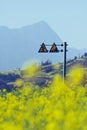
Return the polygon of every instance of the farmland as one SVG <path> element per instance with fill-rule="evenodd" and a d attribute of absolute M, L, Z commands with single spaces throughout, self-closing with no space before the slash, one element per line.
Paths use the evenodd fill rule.
<path fill-rule="evenodd" d="M 0 130 L 7 130 L 5 129 L 12 130 L 54 130 L 52 129 L 59 130 L 86 130 L 87 128 L 87 98 L 87 91 L 86 76 L 85 79 L 85 84 L 84 81 L 85 71 L 87 69 L 81 66 L 76 66 L 72 68 L 72 69 L 68 71 L 67 76 L 65 81 L 63 81 L 62 76 L 60 70 L 61 66 L 55 65 L 54 66 L 54 70 L 50 71 L 49 72 L 47 68 L 46 70 L 46 66 L 41 68 L 42 67 L 35 65 L 30 66 L 30 67 L 23 70 L 11 72 L 10 73 L 10 75 L 14 73 L 17 78 L 11 78 L 14 80 L 10 82 L 9 81 L 7 82 L 8 86 L 13 84 L 14 88 L 12 88 L 12 90 L 5 89 L 5 88 L 1 89 L 0 94 Z M 9 73 L 4 72 L 6 73 L 3 73 L 4 76 L 9 74 Z M 59 72 L 60 74 L 57 73 Z"/>

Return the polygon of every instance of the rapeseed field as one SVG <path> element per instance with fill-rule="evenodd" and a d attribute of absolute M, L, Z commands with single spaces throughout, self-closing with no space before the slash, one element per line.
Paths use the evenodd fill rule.
<path fill-rule="evenodd" d="M 79 67 L 74 67 L 68 74 L 68 78 L 64 81 L 61 77 L 60 75 L 55 75 L 52 82 L 46 87 L 41 88 L 40 86 L 33 86 L 30 82 L 26 84 L 23 80 L 24 79 L 19 79 L 15 82 L 16 88 L 17 89 L 10 92 L 7 92 L 5 89 L 0 91 L 0 130 L 87 130 L 87 84 L 83 85 L 82 83 L 84 76 L 84 72 L 83 68 Z M 34 66 L 24 71 L 23 76 L 24 78 L 32 76 L 38 72 L 38 67 Z"/>

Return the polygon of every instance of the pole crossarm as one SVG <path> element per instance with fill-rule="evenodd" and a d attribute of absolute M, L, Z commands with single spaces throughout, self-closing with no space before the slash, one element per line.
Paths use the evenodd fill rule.
<path fill-rule="evenodd" d="M 56 44 L 56 46 L 65 46 L 62 44 Z M 52 46 L 52 44 L 44 44 L 47 46 Z M 54 44 L 54 43 L 53 42 L 53 44 Z"/>

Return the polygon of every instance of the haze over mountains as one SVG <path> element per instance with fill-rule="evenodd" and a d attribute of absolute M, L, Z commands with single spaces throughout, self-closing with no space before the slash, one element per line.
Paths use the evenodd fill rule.
<path fill-rule="evenodd" d="M 19 68 L 27 61 L 36 60 L 41 61 L 45 61 L 49 59 L 50 60 L 57 63 L 63 61 L 63 53 L 61 54 L 59 53 L 55 54 L 53 53 L 49 54 L 50 53 L 44 54 L 38 53 L 38 51 L 42 42 L 46 43 L 47 44 L 53 44 L 54 42 L 58 44 L 64 43 L 63 42 L 53 29 L 46 23 L 43 21 L 36 23 L 32 25 L 23 27 L 22 28 L 14 29 L 10 29 L 6 27 L 0 27 L 0 71 L 3 70 L 10 70 L 14 69 Z M 70 59 L 77 55 L 81 54 L 87 50 L 79 50 L 71 48 L 68 48 L 69 52 L 68 53 L 68 59 Z M 50 49 L 49 46 L 48 49 Z"/>

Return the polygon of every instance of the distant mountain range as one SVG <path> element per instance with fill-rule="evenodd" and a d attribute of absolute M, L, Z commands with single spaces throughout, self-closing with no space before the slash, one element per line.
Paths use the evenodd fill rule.
<path fill-rule="evenodd" d="M 44 54 L 38 53 L 38 51 L 40 47 L 41 43 L 52 44 L 55 42 L 55 43 L 59 44 L 63 43 L 63 42 L 57 34 L 46 22 L 42 21 L 37 23 L 36 23 L 32 25 L 23 27 L 21 28 L 14 29 L 10 29 L 6 27 L 0 27 L 0 71 L 5 70 L 13 70 L 21 67 L 25 62 L 30 61 L 34 61 L 32 60 L 39 61 L 45 61 L 49 59 L 50 61 L 58 63 L 63 61 L 63 53 L 61 54 L 62 53 L 57 54 L 59 53 L 53 54 L 55 53 L 48 54 L 50 53 Z M 69 48 L 68 46 L 68 50 L 69 50 L 67 54 L 68 54 L 67 58 L 70 59 L 71 59 L 75 56 L 77 56 L 82 54 L 87 51 L 85 50 L 87 49 L 82 50 L 78 50 L 73 48 Z M 49 49 L 51 48 L 49 47 L 48 47 Z"/>

